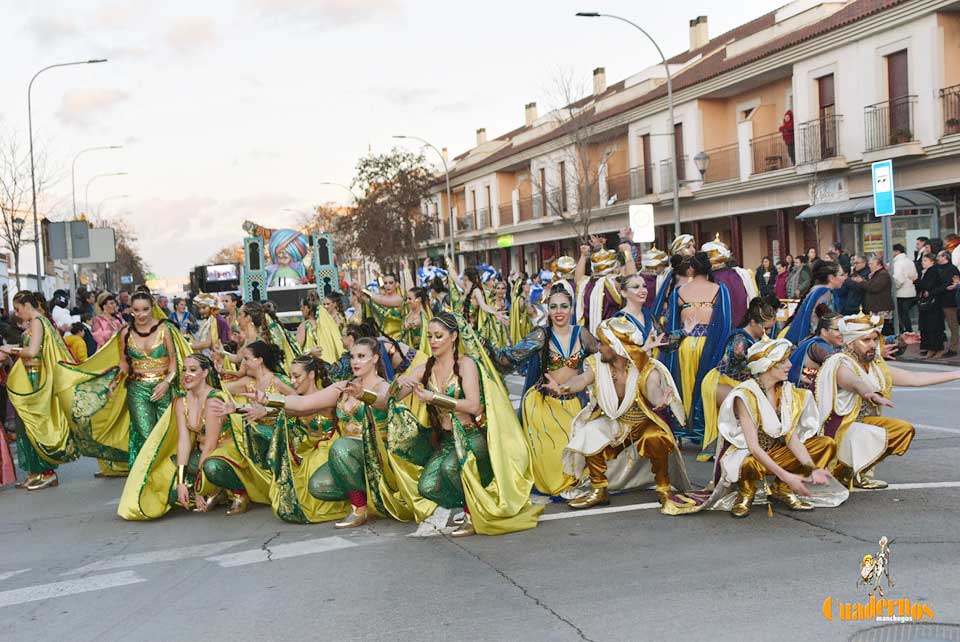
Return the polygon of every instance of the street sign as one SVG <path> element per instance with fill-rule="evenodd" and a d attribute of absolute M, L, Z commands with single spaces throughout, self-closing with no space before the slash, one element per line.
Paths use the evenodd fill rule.
<path fill-rule="evenodd" d="M 90 228 L 88 234 L 88 240 L 89 246 L 88 257 L 84 258 L 74 259 L 74 263 L 81 264 L 112 263 L 116 261 L 116 238 L 113 228 Z"/>
<path fill-rule="evenodd" d="M 122 275 L 120 278 L 120 283 L 123 285 L 128 285 L 133 284 L 133 276 L 131 275 Z"/>
<path fill-rule="evenodd" d="M 72 255 L 73 259 L 90 257 L 89 240 L 89 226 L 86 221 L 72 221 L 51 222 L 48 226 L 48 237 L 50 245 L 48 252 L 50 258 L 54 260 L 68 260 Z M 68 249 L 67 240 L 68 229 L 69 231 L 71 244 Z"/>
<path fill-rule="evenodd" d="M 630 227 L 633 232 L 633 241 L 639 243 L 651 243 L 655 241 L 655 229 L 653 205 L 649 204 L 629 205 L 629 223 Z"/>
<path fill-rule="evenodd" d="M 894 188 L 892 160 L 886 160 L 873 163 L 871 167 L 872 171 L 875 214 L 877 217 L 890 216 L 895 214 L 896 210 Z"/>
<path fill-rule="evenodd" d="M 507 234 L 505 235 L 501 235 L 497 237 L 497 245 L 502 248 L 508 248 L 513 246 L 514 240 L 512 234 Z"/>

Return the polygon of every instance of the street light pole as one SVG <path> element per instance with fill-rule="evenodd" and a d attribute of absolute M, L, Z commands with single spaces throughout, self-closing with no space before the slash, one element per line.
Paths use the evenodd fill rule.
<path fill-rule="evenodd" d="M 77 219 L 77 208 L 75 184 L 76 174 L 76 163 L 80 156 L 88 152 L 102 150 L 122 149 L 123 145 L 114 145 L 110 146 L 101 146 L 85 148 L 76 154 L 73 160 L 72 165 L 71 181 L 72 185 L 72 194 L 73 218 Z"/>
<path fill-rule="evenodd" d="M 32 209 L 34 221 L 35 249 L 37 272 L 37 291 L 42 291 L 41 281 L 42 271 L 40 245 L 40 238 L 37 205 L 34 153 L 32 130 L 32 86 L 37 77 L 43 72 L 53 68 L 107 62 L 107 59 L 92 59 L 90 60 L 54 64 L 44 67 L 35 73 L 28 84 L 28 128 L 30 163 L 32 195 Z"/>
<path fill-rule="evenodd" d="M 84 208 L 89 212 L 89 193 L 90 185 L 98 179 L 100 178 L 114 176 L 123 176 L 127 175 L 127 172 L 112 172 L 110 173 L 104 173 L 93 176 L 87 183 L 85 190 Z"/>
<path fill-rule="evenodd" d="M 673 159 L 671 160 L 673 192 L 673 211 L 675 236 L 679 236 L 681 232 L 679 205 L 679 194 L 678 171 L 677 165 L 680 160 L 677 152 L 672 85 L 672 78 L 667 60 L 658 44 L 649 33 L 637 24 L 625 18 L 610 14 L 603 14 L 596 12 L 577 12 L 576 17 L 605 17 L 615 19 L 626 23 L 634 27 L 647 37 L 657 50 L 666 74 L 668 114 L 670 129 L 669 135 L 672 141 Z"/>
<path fill-rule="evenodd" d="M 455 222 L 453 212 L 453 205 L 451 195 L 450 181 L 448 164 L 446 159 L 442 152 L 433 145 L 424 139 L 415 136 L 403 135 L 394 135 L 393 139 L 408 139 L 417 140 L 433 150 L 440 156 L 445 172 L 447 202 L 449 214 L 450 244 L 450 259 L 456 269 Z"/>

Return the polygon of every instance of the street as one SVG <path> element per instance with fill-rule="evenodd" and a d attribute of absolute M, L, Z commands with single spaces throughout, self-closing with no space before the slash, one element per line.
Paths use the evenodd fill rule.
<path fill-rule="evenodd" d="M 960 523 L 960 433 L 950 400 L 960 395 L 960 385 L 950 384 L 928 389 L 896 389 L 892 415 L 917 422 L 917 436 L 906 458 L 886 461 L 878 471 L 892 485 L 885 491 L 855 492 L 842 507 L 794 514 L 776 505 L 772 519 L 760 505 L 741 521 L 720 512 L 672 518 L 659 515 L 652 490 L 615 496 L 610 507 L 577 513 L 558 503 L 548 507 L 536 531 L 454 540 L 444 536 L 411 537 L 417 526 L 381 519 L 356 531 L 337 531 L 329 524 L 302 526 L 283 523 L 262 505 L 241 516 L 195 515 L 178 510 L 153 523 L 125 523 L 114 514 L 123 481 L 94 479 L 95 463 L 88 459 L 62 467 L 60 488 L 34 493 L 1 489 L 0 627 L 6 640 L 350 640 L 700 640 L 843 640 L 878 623 L 825 620 L 822 604 L 828 598 L 851 603 L 868 601 L 867 589 L 855 586 L 862 557 L 875 552 L 881 535 L 891 539 L 891 575 L 895 582 L 886 597 L 930 605 L 938 624 L 960 621 L 956 556 Z M 692 449 L 685 458 L 693 481 L 705 484 L 711 465 L 695 463 Z"/>

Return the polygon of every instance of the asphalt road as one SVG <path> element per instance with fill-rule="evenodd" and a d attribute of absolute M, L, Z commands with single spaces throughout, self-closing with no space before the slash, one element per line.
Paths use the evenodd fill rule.
<path fill-rule="evenodd" d="M 609 641 L 632 640 L 842 640 L 879 623 L 825 620 L 823 600 L 865 601 L 866 590 L 855 587 L 860 561 L 884 534 L 892 540 L 891 573 L 896 583 L 887 596 L 929 604 L 939 624 L 959 623 L 960 461 L 959 383 L 921 390 L 896 390 L 894 414 L 921 425 L 908 456 L 883 463 L 879 475 L 893 484 L 890 490 L 855 493 L 844 506 L 801 514 L 777 510 L 772 518 L 759 506 L 743 521 L 718 512 L 671 519 L 654 510 L 651 490 L 616 496 L 610 508 L 591 514 L 569 512 L 562 504 L 550 506 L 537 530 L 501 536 L 453 540 L 444 536 L 414 537 L 416 526 L 381 520 L 355 531 L 337 531 L 330 525 L 299 526 L 279 522 L 265 506 L 238 517 L 176 513 L 153 523 L 127 523 L 114 515 L 122 480 L 94 480 L 95 463 L 83 460 L 62 468 L 60 488 L 33 493 L 0 488 L 0 640 L 340 640 L 478 640 Z M 711 465 L 694 463 L 691 451 L 686 458 L 692 478 L 705 483 Z"/>

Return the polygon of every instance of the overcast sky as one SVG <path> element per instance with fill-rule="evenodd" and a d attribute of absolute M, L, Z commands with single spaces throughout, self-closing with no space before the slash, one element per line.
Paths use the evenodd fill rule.
<path fill-rule="evenodd" d="M 318 185 L 320 181 L 350 182 L 355 161 L 369 149 L 379 153 L 393 147 L 392 134 L 416 134 L 457 155 L 474 145 L 476 128 L 485 127 L 491 138 L 523 124 L 523 104 L 536 100 L 544 114 L 559 69 L 573 74 L 589 87 L 591 69 L 603 65 L 610 84 L 657 62 L 655 49 L 628 25 L 610 20 L 574 18 L 576 10 L 597 10 L 637 20 L 655 36 L 668 56 L 688 49 L 688 19 L 706 13 L 712 37 L 786 3 L 782 0 L 690 1 L 486 0 L 482 2 L 377 0 L 251 0 L 187 2 L 12 1 L 0 0 L 6 28 L 0 47 L 0 132 L 26 134 L 26 86 L 37 69 L 57 62 L 106 57 L 109 63 L 51 70 L 37 78 L 33 94 L 35 140 L 49 151 L 59 179 L 44 207 L 53 220 L 70 216 L 70 164 L 77 151 L 89 146 L 123 144 L 124 150 L 87 153 L 77 165 L 77 193 L 81 211 L 88 180 L 99 173 L 126 171 L 128 176 L 100 178 L 91 185 L 89 211 L 127 217 L 139 236 L 141 253 L 159 276 L 181 278 L 221 247 L 240 239 L 245 218 L 275 227 L 296 221 L 297 213 L 325 201 L 346 201 L 343 190 Z"/>

